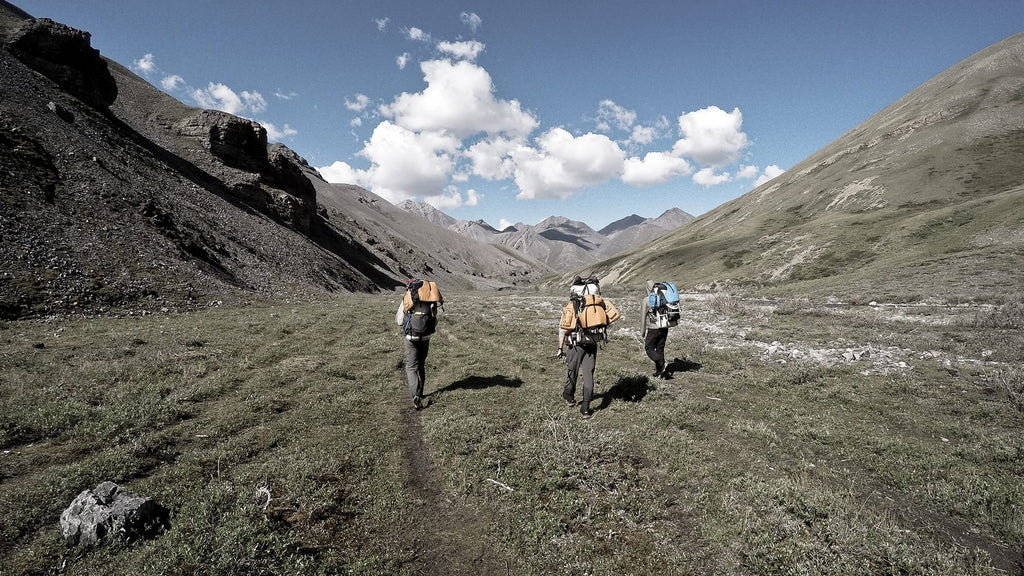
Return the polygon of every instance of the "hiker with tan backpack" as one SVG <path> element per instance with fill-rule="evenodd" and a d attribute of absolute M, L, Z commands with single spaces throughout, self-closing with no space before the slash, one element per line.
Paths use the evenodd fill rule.
<path fill-rule="evenodd" d="M 560 321 L 557 357 L 566 359 L 567 373 L 562 393 L 562 397 L 568 406 L 576 407 L 575 395 L 578 379 L 582 370 L 583 384 L 583 393 L 580 411 L 584 419 L 590 418 L 592 414 L 590 407 L 594 389 L 594 375 L 598 345 L 608 341 L 607 327 L 621 316 L 611 302 L 601 297 L 597 278 L 592 277 L 585 280 L 577 276 L 570 288 L 570 300 L 563 308 Z"/>
<path fill-rule="evenodd" d="M 435 282 L 411 279 L 406 284 L 407 289 L 396 313 L 396 323 L 402 327 L 405 350 L 405 371 L 414 407 L 418 410 L 424 407 L 425 362 L 429 351 L 429 340 L 436 329 L 437 309 L 443 306 L 443 298 Z"/>

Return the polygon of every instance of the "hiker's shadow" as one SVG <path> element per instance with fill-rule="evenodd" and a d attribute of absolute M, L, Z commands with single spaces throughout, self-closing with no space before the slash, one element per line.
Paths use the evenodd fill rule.
<path fill-rule="evenodd" d="M 694 372 L 699 371 L 703 366 L 699 363 L 682 358 L 675 357 L 665 368 L 665 372 L 671 373 L 682 372 Z"/>
<path fill-rule="evenodd" d="M 601 397 L 601 403 L 594 410 L 602 410 L 606 408 L 615 400 L 619 400 L 633 403 L 640 402 L 654 386 L 650 382 L 649 378 L 645 376 L 629 376 L 622 377 L 604 393 L 597 395 Z"/>
<path fill-rule="evenodd" d="M 519 377 L 512 378 L 502 375 L 496 375 L 487 377 L 473 375 L 452 383 L 442 388 L 437 389 L 434 394 L 455 390 L 479 390 L 496 387 L 519 388 L 524 383 Z"/>

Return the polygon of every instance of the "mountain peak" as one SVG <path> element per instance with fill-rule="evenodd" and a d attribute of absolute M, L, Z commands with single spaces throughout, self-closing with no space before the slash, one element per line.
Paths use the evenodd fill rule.
<path fill-rule="evenodd" d="M 602 235 L 607 236 L 627 228 L 643 223 L 646 219 L 634 213 L 626 217 L 611 223 L 598 231 Z"/>

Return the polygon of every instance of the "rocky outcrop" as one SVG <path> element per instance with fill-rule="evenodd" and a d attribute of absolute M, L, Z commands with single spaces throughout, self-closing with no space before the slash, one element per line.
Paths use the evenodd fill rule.
<path fill-rule="evenodd" d="M 199 140 L 210 153 L 229 167 L 250 171 L 256 171 L 266 163 L 267 153 L 267 139 L 266 130 L 257 122 L 216 110 L 196 109 L 194 113 L 185 118 L 179 123 L 178 128 L 181 135 Z"/>
<path fill-rule="evenodd" d="M 269 184 L 282 192 L 276 194 L 274 199 L 275 211 L 299 229 L 312 232 L 316 221 L 317 199 L 315 187 L 302 171 L 309 168 L 307 162 L 292 150 L 281 144 L 277 143 L 270 145 L 267 150 L 267 167 L 262 173 L 264 178 Z"/>
<path fill-rule="evenodd" d="M 105 109 L 117 98 L 117 86 L 98 50 L 91 47 L 91 37 L 89 33 L 72 28 L 45 18 L 26 20 L 14 28 L 5 42 L 6 49 L 27 65 L 57 83 L 60 87 L 94 108 Z"/>
<path fill-rule="evenodd" d="M 94 489 L 82 491 L 60 516 L 60 527 L 63 538 L 71 545 L 88 544 L 95 544 L 107 539 L 123 541 L 151 536 L 168 524 L 168 511 L 150 498 L 141 496 L 125 490 L 114 482 L 107 481 L 100 484 Z"/>
<path fill-rule="evenodd" d="M 181 120 L 176 127 L 179 135 L 197 140 L 205 151 L 223 165 L 211 165 L 208 169 L 224 182 L 232 194 L 261 211 L 304 232 L 312 232 L 316 219 L 316 190 L 301 169 L 308 163 L 281 143 L 268 146 L 266 130 L 257 122 L 215 110 L 196 109 L 194 113 Z"/>

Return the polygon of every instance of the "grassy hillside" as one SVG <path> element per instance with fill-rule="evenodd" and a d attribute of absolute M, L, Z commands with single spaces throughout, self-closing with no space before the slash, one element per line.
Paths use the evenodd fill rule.
<path fill-rule="evenodd" d="M 641 285 L 645 279 L 671 279 L 685 287 L 751 289 L 761 294 L 831 296 L 854 301 L 893 299 L 997 302 L 1021 295 L 1024 261 L 1024 119 L 1024 34 L 1014 35 L 949 68 L 769 182 L 642 247 L 589 267 L 605 281 Z M 574 269 L 553 282 L 561 285 L 579 271 Z"/>
<path fill-rule="evenodd" d="M 398 297 L 352 295 L 314 302 L 265 304 L 180 315 L 0 323 L 0 573 L 5 574 L 688 574 L 1019 574 L 1024 546 L 1024 365 L 1024 302 L 991 306 L 828 306 L 806 300 L 752 302 L 725 295 L 684 301 L 685 321 L 670 334 L 668 349 L 674 380 L 653 380 L 639 340 L 639 294 L 612 294 L 624 317 L 598 356 L 596 417 L 585 422 L 558 397 L 565 367 L 552 357 L 560 297 L 536 293 L 497 295 L 451 292 L 428 361 L 429 408 L 413 411 L 401 371 L 401 342 L 392 320 Z M 66 548 L 59 535 L 58 515 L 79 492 L 110 479 L 171 509 L 171 527 L 154 539 L 92 548 Z"/>

